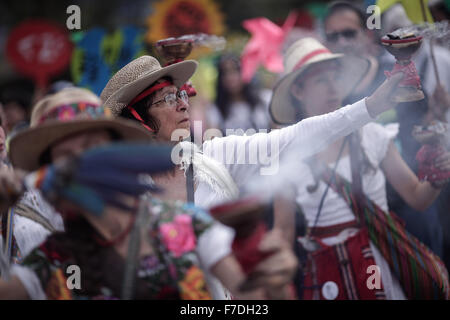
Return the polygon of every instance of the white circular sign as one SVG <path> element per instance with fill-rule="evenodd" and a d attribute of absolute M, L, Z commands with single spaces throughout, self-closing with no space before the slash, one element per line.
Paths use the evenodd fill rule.
<path fill-rule="evenodd" d="M 339 289 L 336 283 L 332 281 L 327 281 L 322 287 L 322 293 L 323 297 L 327 300 L 334 300 L 338 296 L 339 290 Z"/>

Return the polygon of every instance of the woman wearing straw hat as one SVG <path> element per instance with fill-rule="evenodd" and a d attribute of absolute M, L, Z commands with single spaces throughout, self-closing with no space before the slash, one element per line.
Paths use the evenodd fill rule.
<path fill-rule="evenodd" d="M 326 115 L 309 119 L 286 128 L 266 134 L 259 134 L 251 136 L 231 136 L 210 140 L 203 143 L 203 161 L 211 160 L 212 169 L 201 165 L 195 158 L 201 156 L 198 152 L 194 152 L 193 163 L 199 167 L 194 169 L 195 181 L 195 202 L 204 208 L 238 195 L 239 188 L 244 186 L 246 181 L 256 174 L 263 165 L 260 163 L 248 165 L 242 157 L 248 156 L 248 143 L 262 144 L 277 140 L 279 144 L 279 151 L 283 151 L 294 143 L 307 145 L 311 147 L 304 150 L 303 157 L 316 153 L 332 142 L 371 121 L 379 114 L 395 105 L 390 99 L 401 78 L 400 74 L 387 81 L 371 96 L 358 102 Z M 162 67 L 156 59 L 150 56 L 143 56 L 127 64 L 111 78 L 101 94 L 105 106 L 111 109 L 113 115 L 137 121 L 152 134 L 154 140 L 173 143 L 180 142 L 180 130 L 190 130 L 188 97 L 185 91 L 179 89 L 193 74 L 197 66 L 195 61 L 189 60 Z M 164 197 L 187 201 L 186 178 L 183 172 L 178 170 L 172 175 L 154 178 L 156 182 L 171 186 Z M 348 93 L 366 71 L 368 64 L 365 60 L 361 59 L 348 65 L 345 74 L 352 74 L 339 83 L 343 94 Z M 307 64 L 334 56 L 326 48 L 320 49 L 308 44 L 301 48 L 303 59 L 302 64 Z M 295 122 L 296 112 L 294 108 L 284 108 L 279 111 L 271 110 L 273 118 L 282 123 Z M 222 151 L 226 144 L 233 145 L 231 150 L 236 153 L 232 164 L 226 163 L 225 156 Z M 285 88 L 278 88 L 284 95 L 288 96 Z M 182 147 L 196 148 L 184 143 Z M 300 67 L 293 65 L 288 67 L 292 69 Z M 241 147 L 243 153 L 235 151 Z M 188 166 L 182 167 L 187 170 Z"/>
<path fill-rule="evenodd" d="M 366 210 L 361 193 L 371 199 L 371 207 L 377 206 L 387 212 L 386 179 L 390 183 L 410 206 L 422 211 L 436 199 L 445 181 L 428 182 L 419 180 L 402 159 L 392 141 L 398 131 L 397 127 L 386 128 L 376 123 L 369 123 L 358 131 L 345 138 L 341 136 L 332 144 L 307 161 L 290 164 L 290 170 L 299 173 L 292 177 L 292 182 L 297 190 L 295 200 L 302 208 L 308 224 L 307 236 L 300 239 L 304 249 L 308 252 L 308 258 L 304 265 L 305 279 L 303 290 L 303 299 L 404 299 L 405 295 L 384 257 L 384 251 L 375 246 L 364 230 L 355 211 L 358 206 Z M 341 86 L 349 82 L 340 75 L 340 69 L 350 72 L 356 65 L 355 60 L 339 54 L 331 54 L 317 41 L 307 38 L 295 42 L 286 52 L 284 61 L 287 73 L 278 83 L 274 90 L 273 98 L 270 105 L 271 116 L 276 123 L 287 125 L 303 119 L 316 118 L 339 109 L 346 92 Z M 381 280 L 375 288 L 367 285 L 368 278 L 373 272 L 367 273 L 367 268 L 377 265 Z M 450 170 L 450 155 L 448 151 L 436 160 L 436 167 L 444 172 Z M 334 263 L 328 248 L 337 248 L 341 255 L 345 255 L 350 267 L 337 259 Z M 326 52 L 311 59 L 304 54 L 304 46 L 315 47 L 315 52 Z M 342 190 L 338 187 L 346 179 L 352 181 L 353 189 Z M 325 176 L 326 171 L 333 177 L 328 190 Z M 316 269 L 311 270 L 313 263 Z"/>
<path fill-rule="evenodd" d="M 44 299 L 96 298 L 105 299 L 123 298 L 122 277 L 129 263 L 128 244 L 134 220 L 126 211 L 110 207 L 99 217 L 64 202 L 56 202 L 56 208 L 62 212 L 65 219 L 65 232 L 52 234 L 46 241 L 27 256 L 21 265 L 14 265 L 11 270 L 12 279 L 0 282 L 0 298 L 16 299 L 21 298 Z M 171 203 L 150 199 L 150 205 L 144 206 L 154 213 L 150 222 L 139 227 L 143 234 L 150 234 L 149 241 L 142 241 L 139 250 L 138 276 L 134 286 L 134 299 L 209 299 L 210 295 L 196 261 L 207 267 L 212 263 L 218 263 L 224 271 L 222 281 L 236 296 L 241 297 L 238 287 L 245 277 L 237 267 L 237 262 L 229 258 L 224 266 L 218 261 L 222 256 L 221 251 L 227 248 L 220 237 L 210 237 L 215 224 L 211 217 L 199 209 L 179 203 Z M 103 109 L 97 96 L 84 89 L 72 88 L 46 97 L 37 104 L 32 115 L 31 128 L 17 135 L 11 142 L 10 157 L 15 168 L 28 171 L 35 170 L 41 166 L 71 156 L 77 156 L 86 150 L 104 145 L 116 140 L 135 142 L 148 141 L 150 135 L 147 130 L 130 121 L 108 117 L 108 109 Z M 296 267 L 296 259 L 276 234 L 272 233 L 264 238 L 261 249 L 273 252 L 272 263 L 263 263 L 256 267 L 266 277 L 275 282 L 278 289 L 290 280 Z M 0 192 L 4 200 L 1 204 L 10 203 L 20 194 L 21 176 L 17 171 L 14 175 L 1 173 L 0 182 Z M 80 288 L 68 289 L 66 280 L 71 274 L 66 267 L 71 265 L 78 266 L 81 271 Z M 255 285 L 264 288 L 247 293 L 243 293 L 242 297 L 253 298 L 272 297 L 264 287 L 268 280 L 256 279 Z M 271 269 L 279 270 L 273 264 L 285 264 L 281 269 L 290 274 L 271 276 Z M 204 250 L 212 246 L 216 251 Z"/>
<path fill-rule="evenodd" d="M 275 146 L 265 157 L 277 162 L 278 155 L 297 146 L 303 150 L 301 157 L 306 157 L 319 151 L 335 140 L 372 121 L 374 116 L 394 106 L 390 99 L 402 75 L 396 75 L 383 84 L 373 95 L 356 103 L 324 116 L 312 118 L 289 127 L 266 134 L 256 134 L 252 136 L 229 136 L 204 142 L 201 154 L 196 146 L 187 142 L 182 142 L 183 155 L 180 167 L 184 170 L 176 170 L 168 174 L 153 177 L 156 182 L 165 187 L 166 193 L 161 197 L 193 202 L 201 207 L 208 208 L 215 204 L 238 197 L 240 189 L 244 189 L 247 183 L 259 174 L 276 174 L 273 170 L 265 171 L 263 162 L 248 164 L 249 148 L 253 145 Z M 101 97 L 106 107 L 110 108 L 114 115 L 137 121 L 151 133 L 156 141 L 179 143 L 181 134 L 180 129 L 189 134 L 190 125 L 188 97 L 181 87 L 192 76 L 197 66 L 197 62 L 189 60 L 162 67 L 154 57 L 143 56 L 126 65 L 112 77 L 102 92 Z M 348 92 L 358 81 L 367 69 L 369 64 L 364 59 L 350 66 L 353 77 L 348 77 L 343 88 Z M 323 48 L 305 45 L 300 52 L 304 60 L 302 64 L 326 58 L 331 54 Z M 280 115 L 289 121 L 295 119 L 295 110 Z M 215 297 L 220 297 L 220 290 L 215 290 Z M 233 235 L 230 231 L 229 236 L 230 248 Z M 193 167 L 193 175 L 188 169 Z M 233 161 L 229 161 L 230 155 Z"/>

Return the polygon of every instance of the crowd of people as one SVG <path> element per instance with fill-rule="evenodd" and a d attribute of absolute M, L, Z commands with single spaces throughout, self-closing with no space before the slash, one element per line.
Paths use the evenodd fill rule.
<path fill-rule="evenodd" d="M 450 235 L 449 229 L 450 129 L 445 125 L 450 117 L 450 79 L 444 70 L 438 83 L 432 75 L 430 52 L 420 51 L 416 61 L 426 99 L 399 103 L 396 99 L 406 74 L 396 71 L 386 77 L 384 72 L 392 69 L 396 60 L 380 46 L 380 35 L 366 27 L 364 11 L 350 2 L 341 1 L 331 4 L 316 35 L 295 39 L 283 54 L 284 71 L 271 91 L 241 81 L 239 57 L 225 53 L 218 62 L 217 99 L 207 110 L 207 125 L 225 133 L 197 144 L 191 142 L 191 100 L 184 88 L 199 64 L 191 59 L 164 66 L 153 56 L 144 55 L 128 63 L 111 77 L 99 97 L 89 90 L 58 82 L 42 97 L 36 98 L 29 117 L 23 94 L 10 99 L 13 89 L 3 88 L 0 130 L 0 212 L 1 216 L 0 299 L 342 299 L 449 299 Z M 80 174 L 85 154 L 114 145 L 122 145 L 121 165 L 108 170 L 93 170 Z M 139 165 L 134 153 L 122 146 L 145 146 L 152 164 L 135 179 L 136 186 L 147 182 L 145 192 L 125 192 L 138 187 L 120 188 L 120 177 L 128 172 L 128 166 Z M 448 131 L 441 132 L 439 152 L 424 149 L 411 135 L 414 125 L 431 126 L 438 122 Z M 400 5 L 383 15 L 383 31 L 388 32 L 410 24 Z M 424 179 L 417 153 L 429 158 L 432 152 L 433 179 Z M 436 47 L 436 61 L 445 71 L 449 61 L 448 48 Z M 246 135 L 225 135 L 227 129 L 268 129 L 264 132 Z M 83 186 L 73 184 L 74 179 L 85 178 L 94 197 L 81 193 Z M 123 190 L 105 197 L 104 206 L 91 205 L 106 190 Z M 73 265 L 81 270 L 78 285 L 69 287 Z M 381 124 L 377 116 L 396 113 L 395 123 Z M 277 163 L 276 171 L 265 171 L 268 159 Z M 170 162 L 163 146 L 173 147 Z M 115 161 L 104 156 L 105 168 Z"/>

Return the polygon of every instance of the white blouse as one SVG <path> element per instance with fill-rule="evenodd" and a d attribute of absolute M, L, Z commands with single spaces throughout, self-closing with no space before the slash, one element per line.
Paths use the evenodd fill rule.
<path fill-rule="evenodd" d="M 14 214 L 13 219 L 13 228 L 18 247 L 22 256 L 25 257 L 35 248 L 42 244 L 51 233 L 51 232 L 39 223 L 32 220 L 26 217 L 21 216 L 17 214 Z M 53 207 L 46 202 L 39 191 L 35 189 L 29 189 L 22 197 L 20 201 L 21 204 L 29 207 L 46 219 L 53 228 L 58 231 L 64 231 L 63 221 L 61 217 L 53 208 Z"/>
<path fill-rule="evenodd" d="M 361 128 L 361 145 L 373 169 L 362 175 L 362 187 L 365 194 L 384 210 L 388 211 L 386 192 L 386 181 L 384 173 L 379 167 L 385 157 L 390 142 L 398 134 L 398 123 L 384 127 L 375 123 L 370 123 Z M 316 217 L 320 200 L 326 189 L 326 184 L 320 179 L 317 191 L 310 193 L 305 189 L 309 185 L 314 185 L 314 179 L 309 167 L 303 163 L 299 162 L 296 171 L 300 173 L 296 179 L 292 179 L 291 183 L 296 186 L 296 201 L 302 208 L 309 227 L 313 227 Z M 355 220 L 355 216 L 345 200 L 330 187 L 324 200 L 322 210 L 316 225 L 321 227 L 344 223 Z M 374 255 L 375 262 L 379 267 L 387 300 L 401 300 L 406 298 L 398 281 L 391 271 L 386 261 L 377 248 L 370 241 L 370 245 Z M 336 169 L 337 173 L 352 182 L 350 160 L 347 154 L 341 158 Z M 324 238 L 323 242 L 328 245 L 333 245 L 344 241 L 358 230 L 349 227 L 336 236 Z M 330 163 L 329 167 L 334 168 L 335 163 Z"/>
<path fill-rule="evenodd" d="M 387 129 L 379 124 L 373 123 L 369 123 L 361 129 L 361 145 L 371 165 L 376 170 L 370 170 L 362 176 L 362 187 L 364 192 L 367 196 L 384 210 L 388 211 L 386 194 L 385 177 L 379 166 L 386 154 L 389 143 L 398 134 L 398 125 L 391 126 Z M 297 171 L 301 173 L 301 178 L 297 179 L 292 179 L 292 183 L 297 187 L 296 198 L 297 202 L 302 208 L 309 226 L 313 226 L 316 216 L 319 202 L 325 191 L 327 185 L 321 179 L 316 191 L 310 194 L 306 189 L 307 186 L 314 185 L 314 179 L 309 167 L 306 164 L 299 162 Z M 344 199 L 330 187 L 329 189 L 317 224 L 318 228 L 348 222 L 356 218 Z M 349 181 L 352 182 L 350 160 L 349 154 L 340 158 L 336 171 L 337 173 Z M 331 163 L 327 166 L 334 169 L 335 163 Z"/>

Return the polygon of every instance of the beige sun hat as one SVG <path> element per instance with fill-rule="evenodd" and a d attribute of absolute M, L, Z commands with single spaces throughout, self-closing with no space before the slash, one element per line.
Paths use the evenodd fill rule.
<path fill-rule="evenodd" d="M 283 77 L 275 85 L 271 101 L 269 107 L 269 112 L 272 119 L 275 123 L 285 125 L 296 123 L 296 107 L 292 102 L 290 90 L 291 86 L 297 78 L 303 74 L 305 70 L 312 65 L 325 61 L 335 60 L 341 62 L 341 71 L 339 79 L 336 84 L 344 99 L 349 94 L 364 77 L 370 66 L 369 61 L 363 58 L 332 53 L 316 39 L 309 37 L 298 40 L 291 45 L 284 56 L 284 66 L 285 72 Z"/>
<path fill-rule="evenodd" d="M 31 117 L 30 128 L 19 133 L 10 140 L 9 157 L 14 167 L 29 171 L 34 171 L 40 167 L 39 160 L 43 153 L 53 144 L 65 137 L 88 130 L 97 129 L 112 129 L 120 135 L 123 140 L 148 142 L 152 137 L 150 133 L 133 121 L 113 118 L 109 109 L 104 108 L 101 104 L 100 98 L 88 90 L 79 88 L 66 88 L 55 94 L 49 95 L 40 100 L 33 108 Z"/>
<path fill-rule="evenodd" d="M 180 87 L 187 82 L 194 73 L 198 64 L 195 60 L 188 60 L 180 62 L 164 67 L 162 67 L 157 59 L 151 56 L 142 56 L 127 64 L 121 69 L 110 79 L 100 95 L 105 107 L 110 108 L 113 114 L 119 116 L 123 108 L 141 92 L 159 79 L 166 76 L 172 78 L 174 85 Z"/>

